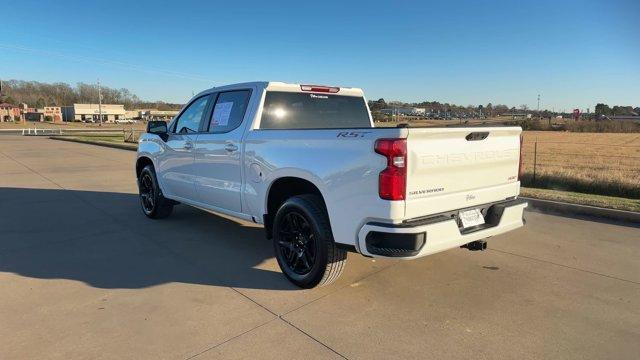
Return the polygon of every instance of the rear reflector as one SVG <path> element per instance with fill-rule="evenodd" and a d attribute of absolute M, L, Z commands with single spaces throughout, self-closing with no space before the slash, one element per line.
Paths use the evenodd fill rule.
<path fill-rule="evenodd" d="M 332 87 L 317 85 L 300 85 L 302 91 L 317 92 L 334 93 L 338 93 L 340 89 L 339 87 Z"/>
<path fill-rule="evenodd" d="M 386 200 L 404 200 L 406 193 L 406 178 L 407 154 L 406 139 L 378 139 L 375 144 L 375 152 L 379 154 L 384 155 L 387 159 L 387 166 L 379 175 L 379 197 Z"/>

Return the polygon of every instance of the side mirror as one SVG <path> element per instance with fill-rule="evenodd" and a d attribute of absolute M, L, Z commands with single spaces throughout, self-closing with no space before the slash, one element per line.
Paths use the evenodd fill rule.
<path fill-rule="evenodd" d="M 147 127 L 146 132 L 151 134 L 155 134 L 159 136 L 165 141 L 168 139 L 168 130 L 167 123 L 164 121 L 150 121 L 147 123 Z"/>

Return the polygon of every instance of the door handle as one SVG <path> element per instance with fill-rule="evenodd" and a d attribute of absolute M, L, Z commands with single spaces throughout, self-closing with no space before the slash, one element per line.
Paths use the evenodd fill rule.
<path fill-rule="evenodd" d="M 230 144 L 226 144 L 224 148 L 225 148 L 225 150 L 229 152 L 233 152 L 239 149 L 238 148 L 236 145 L 232 144 L 228 143 Z"/>
<path fill-rule="evenodd" d="M 187 143 L 186 141 L 183 147 L 183 148 L 187 150 L 191 150 L 193 147 L 193 143 L 189 141 Z"/>

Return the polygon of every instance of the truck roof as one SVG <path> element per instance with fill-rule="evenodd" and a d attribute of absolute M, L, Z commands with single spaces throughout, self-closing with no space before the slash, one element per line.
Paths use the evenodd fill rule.
<path fill-rule="evenodd" d="M 252 88 L 265 89 L 270 91 L 303 92 L 301 86 L 308 84 L 299 84 L 271 81 L 255 81 L 253 82 L 248 82 L 225 85 L 210 88 L 199 93 L 198 95 L 215 91 L 230 90 L 241 88 Z M 364 96 L 362 89 L 358 88 L 337 86 L 317 85 L 314 84 L 315 87 L 331 87 L 340 88 L 336 95 L 356 96 Z"/>

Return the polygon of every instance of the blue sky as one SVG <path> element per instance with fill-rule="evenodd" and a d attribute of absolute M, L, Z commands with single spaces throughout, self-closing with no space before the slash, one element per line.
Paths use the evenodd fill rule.
<path fill-rule="evenodd" d="M 541 93 L 541 107 L 551 109 L 593 108 L 597 102 L 640 106 L 640 0 L 603 1 L 475 1 L 365 1 L 247 1 L 201 2 L 183 1 L 167 4 L 157 1 L 57 1 L 46 2 L 22 0 L 0 8 L 10 8 L 13 15 L 3 17 L 0 29 L 0 78 L 74 83 L 100 81 L 108 86 L 129 89 L 144 99 L 184 102 L 195 92 L 215 85 L 256 80 L 267 80 L 362 87 L 370 99 L 413 101 L 434 100 L 465 105 L 493 103 L 536 108 L 536 95 Z"/>

